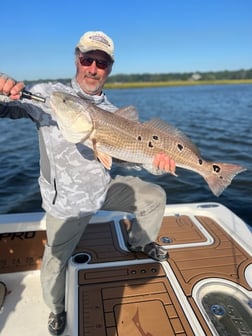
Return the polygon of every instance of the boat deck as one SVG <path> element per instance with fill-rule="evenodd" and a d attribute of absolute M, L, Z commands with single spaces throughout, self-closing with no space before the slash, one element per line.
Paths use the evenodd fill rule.
<path fill-rule="evenodd" d="M 167 261 L 158 263 L 139 252 L 133 253 L 127 250 L 125 242 L 131 219 L 127 216 L 118 214 L 112 217 L 102 213 L 89 225 L 69 263 L 67 287 L 67 304 L 68 325 L 64 335 L 73 336 L 131 336 L 252 335 L 252 268 L 251 233 L 239 219 L 230 212 L 216 204 L 194 207 L 193 211 L 185 207 L 168 207 L 156 242 L 168 249 L 169 257 Z M 37 336 L 48 335 L 47 329 L 48 309 L 42 302 L 39 280 L 39 272 L 46 237 L 43 224 L 36 230 L 21 231 L 20 227 L 14 231 L 2 233 L 0 243 L 0 280 L 7 285 L 8 291 L 0 317 L 0 331 L 3 336 L 22 334 L 26 336 L 34 335 L 34 330 L 38 329 Z"/>

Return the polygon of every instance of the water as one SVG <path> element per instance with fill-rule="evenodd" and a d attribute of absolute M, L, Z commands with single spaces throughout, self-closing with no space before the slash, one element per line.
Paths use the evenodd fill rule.
<path fill-rule="evenodd" d="M 252 200 L 251 196 L 252 180 L 252 85 L 222 85 L 220 86 L 201 86 L 111 90 L 106 90 L 107 95 L 112 102 L 119 107 L 127 105 L 133 105 L 137 107 L 142 121 L 158 117 L 179 128 L 190 137 L 200 150 L 205 159 L 235 163 L 245 166 L 248 170 L 236 176 L 231 184 L 218 199 L 213 195 L 205 182 L 198 174 L 177 168 L 178 178 L 170 175 L 160 176 L 154 176 L 143 171 L 139 173 L 133 172 L 146 180 L 154 182 L 160 185 L 167 191 L 167 204 L 211 201 L 218 202 L 228 207 L 250 225 L 252 225 Z M 13 120 L 1 119 L 0 127 L 0 213 L 36 212 L 41 210 L 41 200 L 37 180 L 39 172 L 39 159 L 37 133 L 34 125 L 28 120 Z M 129 174 L 129 170 L 114 168 L 112 174 Z"/>

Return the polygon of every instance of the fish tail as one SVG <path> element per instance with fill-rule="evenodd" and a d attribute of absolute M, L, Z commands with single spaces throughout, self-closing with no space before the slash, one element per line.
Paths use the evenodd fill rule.
<path fill-rule="evenodd" d="M 231 183 L 234 177 L 238 174 L 242 172 L 247 170 L 247 169 L 239 165 L 224 163 L 219 163 L 221 162 L 217 163 L 212 163 L 212 173 L 204 177 L 214 195 L 218 197 Z"/>

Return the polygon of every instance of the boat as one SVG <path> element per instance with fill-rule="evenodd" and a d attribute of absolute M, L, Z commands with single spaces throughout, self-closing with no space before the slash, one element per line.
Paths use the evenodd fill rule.
<path fill-rule="evenodd" d="M 167 249 L 169 256 L 166 261 L 158 262 L 139 252 L 132 252 L 127 249 L 125 238 L 133 216 L 127 213 L 101 211 L 94 215 L 84 234 L 69 261 L 67 271 L 66 296 L 67 326 L 63 336 L 133 336 L 238 335 L 252 335 L 252 233 L 250 227 L 229 209 L 219 203 L 206 202 L 200 203 L 167 205 L 157 241 Z M 44 212 L 0 215 L 0 335 L 5 336 L 48 336 L 47 323 L 49 312 L 42 299 L 40 283 L 40 267 L 46 239 Z"/>

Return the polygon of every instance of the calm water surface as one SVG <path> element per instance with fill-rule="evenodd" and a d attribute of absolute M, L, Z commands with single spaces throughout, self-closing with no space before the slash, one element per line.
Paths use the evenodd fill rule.
<path fill-rule="evenodd" d="M 202 177 L 195 173 L 181 169 L 177 169 L 178 177 L 174 177 L 170 175 L 154 176 L 143 171 L 134 173 L 149 181 L 159 184 L 167 191 L 167 203 L 176 203 L 213 201 L 218 202 L 228 207 L 249 224 L 252 225 L 252 133 L 252 85 L 222 85 L 214 86 L 177 87 L 137 89 L 107 90 L 107 97 L 117 106 L 133 105 L 137 107 L 142 121 L 158 117 L 179 128 L 190 137 L 200 150 L 204 158 L 210 160 L 236 163 L 246 167 L 247 171 L 237 175 L 231 184 L 219 198 L 215 197 L 211 192 Z M 13 121 L 2 118 L 0 125 L 0 213 L 34 212 L 41 210 L 41 200 L 37 180 L 39 172 L 39 159 L 37 133 L 32 121 L 22 120 Z M 128 170 L 114 168 L 111 174 L 129 174 Z"/>

